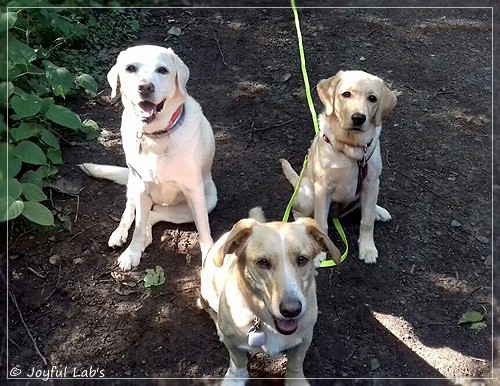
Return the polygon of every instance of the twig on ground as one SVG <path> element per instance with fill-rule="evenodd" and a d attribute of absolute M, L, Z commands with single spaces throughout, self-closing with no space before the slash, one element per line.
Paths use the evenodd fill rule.
<path fill-rule="evenodd" d="M 261 128 L 257 128 L 245 131 L 241 134 L 253 133 L 267 130 L 285 125 L 292 122 L 293 121 L 291 118 L 290 120 L 282 122 L 265 127 Z M 253 123 L 252 126 L 253 128 Z"/>
<path fill-rule="evenodd" d="M 408 85 L 404 85 L 404 87 L 405 87 L 416 93 L 418 92 L 417 90 L 412 87 Z"/>
<path fill-rule="evenodd" d="M 67 242 L 68 243 L 70 242 L 78 236 L 84 232 L 82 231 L 81 231 L 77 233 L 68 239 Z"/>
<path fill-rule="evenodd" d="M 61 276 L 61 271 L 62 267 L 63 266 L 59 265 L 59 271 L 57 280 L 54 288 L 48 296 L 45 301 L 46 304 L 58 288 L 60 282 Z"/>
<path fill-rule="evenodd" d="M 392 165 L 389 161 L 389 157 L 388 159 L 389 153 L 389 148 L 386 153 L 386 162 L 390 168 L 391 166 L 392 168 Z"/>
<path fill-rule="evenodd" d="M 227 64 L 224 58 L 224 54 L 220 45 L 219 37 L 220 35 L 220 29 L 218 35 L 216 34 L 215 30 L 211 27 L 212 30 L 214 35 L 214 38 L 217 44 L 219 51 L 221 55 L 221 57 L 223 64 L 227 66 Z"/>
<path fill-rule="evenodd" d="M 371 32 L 366 35 L 366 39 L 367 38 L 372 35 L 372 34 L 376 32 L 376 29 L 373 29 Z"/>
<path fill-rule="evenodd" d="M 33 273 L 38 277 L 44 279 L 46 278 L 46 276 L 40 273 L 34 269 L 27 265 L 26 264 L 27 269 Z"/>
<path fill-rule="evenodd" d="M 10 296 L 13 303 L 17 310 L 20 317 L 20 319 L 26 330 L 30 338 L 37 353 L 40 357 L 46 366 L 48 363 L 46 359 L 39 349 L 36 341 L 23 318 L 22 314 L 17 302 L 15 295 L 10 291 L 9 292 Z"/>
<path fill-rule="evenodd" d="M 74 220 L 75 225 L 78 219 L 79 211 L 80 199 L 79 195 L 76 195 L 77 200 L 76 211 L 75 217 Z"/>
<path fill-rule="evenodd" d="M 406 174 L 401 172 L 402 175 L 418 184 L 419 185 L 435 195 L 441 199 L 445 202 L 447 202 L 449 201 L 436 192 L 431 189 L 427 186 L 416 179 L 407 175 Z"/>

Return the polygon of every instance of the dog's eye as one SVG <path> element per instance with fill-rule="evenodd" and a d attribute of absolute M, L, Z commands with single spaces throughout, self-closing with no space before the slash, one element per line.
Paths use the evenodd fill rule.
<path fill-rule="evenodd" d="M 351 93 L 349 91 L 345 91 L 347 92 L 342 93 L 342 96 L 345 98 L 349 98 L 351 97 Z"/>
<path fill-rule="evenodd" d="M 258 267 L 263 269 L 267 269 L 271 268 L 271 265 L 268 259 L 263 258 L 258 260 L 257 261 L 256 263 Z"/>
<path fill-rule="evenodd" d="M 377 97 L 374 95 L 370 95 L 368 98 L 369 101 L 373 103 L 375 103 L 377 101 Z"/>
<path fill-rule="evenodd" d="M 307 264 L 309 260 L 306 256 L 301 255 L 297 257 L 297 262 L 298 266 L 303 266 Z"/>
<path fill-rule="evenodd" d="M 163 67 L 159 67 L 157 70 L 158 73 L 163 74 L 167 74 L 169 72 L 167 68 Z"/>
<path fill-rule="evenodd" d="M 126 71 L 130 73 L 135 73 L 137 71 L 137 67 L 133 65 L 129 65 L 126 67 Z"/>

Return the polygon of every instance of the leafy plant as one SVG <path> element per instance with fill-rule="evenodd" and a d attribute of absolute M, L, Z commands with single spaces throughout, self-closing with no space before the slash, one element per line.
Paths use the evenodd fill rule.
<path fill-rule="evenodd" d="M 465 312 L 460 318 L 458 322 L 458 324 L 464 324 L 468 325 L 470 329 L 475 331 L 479 331 L 485 328 L 486 324 L 483 320 L 485 319 L 484 315 L 479 312 Z"/>
<path fill-rule="evenodd" d="M 6 141 L 0 144 L 0 156 L 7 160 L 8 167 L 0 167 L 0 191 L 1 208 L 8 208 L 0 213 L 0 221 L 11 220 L 21 215 L 30 221 L 45 226 L 54 225 L 53 213 L 42 203 L 48 198 L 42 190 L 44 181 L 57 174 L 58 168 L 63 162 L 59 138 L 76 135 L 94 139 L 98 134 L 98 125 L 92 120 L 82 121 L 79 116 L 62 104 L 68 96 L 75 95 L 80 89 L 92 96 L 97 95 L 97 83 L 90 75 L 83 73 L 73 73 L 65 67 L 59 66 L 50 60 L 55 49 L 64 43 L 83 38 L 87 32 L 85 26 L 73 23 L 56 9 L 21 9 L 2 13 L 0 20 L 0 30 L 8 32 L 8 81 L 0 82 L 0 88 L 6 98 L 0 102 L 3 106 L 9 101 L 9 131 L 7 136 L 5 128 L 0 129 Z M 2 79 L 6 78 L 6 73 L 2 72 Z"/>
<path fill-rule="evenodd" d="M 136 39 L 141 13 L 133 10 L 75 8 L 71 9 L 40 7 L 58 3 L 54 0 L 17 0 L 10 3 L 9 7 L 36 6 L 41 8 L 11 8 L 0 14 L 0 39 L 9 52 L 0 52 L 0 104 L 9 117 L 9 129 L 7 133 L 6 118 L 0 112 L 0 157 L 7 162 L 0 162 L 0 221 L 12 220 L 20 216 L 40 225 L 54 225 L 54 215 L 43 202 L 48 199 L 43 190 L 56 175 L 63 160 L 60 142 L 74 137 L 92 139 L 100 133 L 96 121 L 83 120 L 67 106 L 71 99 L 81 95 L 91 98 L 97 96 L 98 82 L 102 81 L 109 67 L 110 60 L 120 49 L 120 42 Z M 63 5 L 83 6 L 118 5 L 111 1 L 71 0 Z"/>
<path fill-rule="evenodd" d="M 146 269 L 146 274 L 144 278 L 144 286 L 147 288 L 154 286 L 159 286 L 166 282 L 165 281 L 164 271 L 162 267 L 157 265 L 155 269 Z"/>

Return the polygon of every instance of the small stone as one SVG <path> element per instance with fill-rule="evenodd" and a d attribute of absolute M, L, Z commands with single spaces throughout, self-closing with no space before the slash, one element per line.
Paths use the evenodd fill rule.
<path fill-rule="evenodd" d="M 376 358 L 372 358 L 370 362 L 371 370 L 374 371 L 380 368 L 380 363 L 378 359 Z"/>
<path fill-rule="evenodd" d="M 73 260 L 73 264 L 76 265 L 80 265 L 85 261 L 81 258 L 76 258 Z"/>
<path fill-rule="evenodd" d="M 461 225 L 461 223 L 455 220 L 452 220 L 451 225 L 451 227 L 460 227 Z"/>
<path fill-rule="evenodd" d="M 476 239 L 482 243 L 485 244 L 489 244 L 489 238 L 486 237 L 482 235 L 476 235 Z"/>
<path fill-rule="evenodd" d="M 131 376 L 131 371 L 129 370 L 127 370 L 123 373 L 127 376 Z"/>
<path fill-rule="evenodd" d="M 52 255 L 49 259 L 50 264 L 55 265 L 59 264 L 60 260 L 60 256 L 58 255 Z"/>

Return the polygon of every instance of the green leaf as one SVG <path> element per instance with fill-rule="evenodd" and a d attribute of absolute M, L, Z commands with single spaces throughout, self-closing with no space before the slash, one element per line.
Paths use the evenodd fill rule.
<path fill-rule="evenodd" d="M 24 208 L 22 212 L 22 215 L 31 221 L 37 224 L 44 226 L 54 226 L 54 218 L 52 214 L 48 208 L 38 202 L 29 201 L 24 203 Z"/>
<path fill-rule="evenodd" d="M 472 323 L 476 323 L 481 321 L 484 319 L 484 315 L 478 312 L 465 312 L 460 318 L 458 322 L 459 324 Z"/>
<path fill-rule="evenodd" d="M 7 191 L 5 195 L 4 189 L 5 189 L 4 184 L 2 181 L 2 186 L 0 188 L 0 196 L 7 196 L 13 199 L 17 199 L 20 195 L 22 191 L 22 185 L 18 180 L 13 178 L 9 178 L 6 182 L 7 182 L 7 187 L 6 185 Z"/>
<path fill-rule="evenodd" d="M 12 64 L 16 65 L 17 64 L 27 65 L 33 61 L 37 58 L 36 52 L 29 46 L 19 41 L 11 36 L 9 36 L 8 57 Z"/>
<path fill-rule="evenodd" d="M 50 130 L 46 129 L 42 129 L 41 136 L 41 140 L 46 144 L 55 149 L 60 149 L 60 145 L 58 140 L 57 138 Z"/>
<path fill-rule="evenodd" d="M 8 171 L 8 167 L 9 161 L 8 163 L 9 150 L 10 146 L 5 142 L 0 142 L 0 170 L 3 176 L 7 176 Z M 11 177 L 13 177 L 12 174 Z"/>
<path fill-rule="evenodd" d="M 469 328 L 477 332 L 482 330 L 487 327 L 486 323 L 484 322 L 474 322 L 476 323 L 472 323 Z"/>
<path fill-rule="evenodd" d="M 55 149 L 51 148 L 47 150 L 47 157 L 51 162 L 52 164 L 59 165 L 63 163 L 62 154 L 60 150 L 59 149 Z"/>
<path fill-rule="evenodd" d="M 20 180 L 21 182 L 26 183 L 31 183 L 41 187 L 43 186 L 43 178 L 45 177 L 44 173 L 39 170 L 36 171 L 32 170 L 27 170 L 22 176 Z"/>
<path fill-rule="evenodd" d="M 15 24 L 17 20 L 17 13 L 15 12 L 3 12 L 0 16 L 0 32 L 4 32 L 12 28 Z"/>
<path fill-rule="evenodd" d="M 40 147 L 34 143 L 27 140 L 22 140 L 16 147 L 16 154 L 22 161 L 26 163 L 38 165 L 42 165 L 46 163 L 46 157 L 44 153 Z"/>
<path fill-rule="evenodd" d="M 60 96 L 65 97 L 68 93 L 73 87 L 72 75 L 67 68 L 63 67 L 59 67 L 49 61 L 45 61 L 43 62 L 46 72 L 46 77 L 49 84 L 51 85 L 53 92 L 56 96 Z"/>
<path fill-rule="evenodd" d="M 91 96 L 96 96 L 97 94 L 97 83 L 92 76 L 91 76 L 87 74 L 80 74 L 76 79 L 76 83 L 80 86 L 84 88 Z"/>
<path fill-rule="evenodd" d="M 41 125 L 34 123 L 22 122 L 19 127 L 11 128 L 9 132 L 13 141 L 18 142 L 22 140 L 37 136 L 43 128 Z"/>
<path fill-rule="evenodd" d="M 54 175 L 57 174 L 58 170 L 58 168 L 52 165 L 42 165 L 37 169 L 37 173 L 39 173 L 42 177 L 43 178 L 49 177 Z"/>
<path fill-rule="evenodd" d="M 14 151 L 8 153 L 8 173 L 9 177 L 13 178 L 13 177 L 17 176 L 17 175 L 21 169 L 22 165 L 22 161 L 15 155 Z"/>
<path fill-rule="evenodd" d="M 0 85 L 0 105 L 3 105 L 7 103 L 7 101 L 10 97 L 14 90 L 14 85 L 10 82 L 1 82 Z"/>
<path fill-rule="evenodd" d="M 41 110 L 42 104 L 41 98 L 36 95 L 30 94 L 26 94 L 22 96 L 14 95 L 10 100 L 11 106 L 18 117 L 20 119 L 33 116 L 37 114 Z"/>
<path fill-rule="evenodd" d="M 148 288 L 152 286 L 158 286 L 164 283 L 165 283 L 165 279 L 164 272 L 163 268 L 157 265 L 155 269 L 146 269 L 146 274 L 143 280 L 144 280 L 144 286 Z"/>
<path fill-rule="evenodd" d="M 3 222 L 8 220 L 12 220 L 20 215 L 24 208 L 24 202 L 20 200 L 15 200 L 11 198 L 4 197 L 0 197 L 0 221 Z"/>
<path fill-rule="evenodd" d="M 47 110 L 45 114 L 46 118 L 62 126 L 73 129 L 77 130 L 81 129 L 82 125 L 80 118 L 75 113 L 68 109 L 62 106 L 58 105 L 51 105 Z"/>
<path fill-rule="evenodd" d="M 30 183 L 25 183 L 21 184 L 22 188 L 22 192 L 27 201 L 35 201 L 37 202 L 47 200 L 47 197 L 40 187 L 34 184 Z"/>

